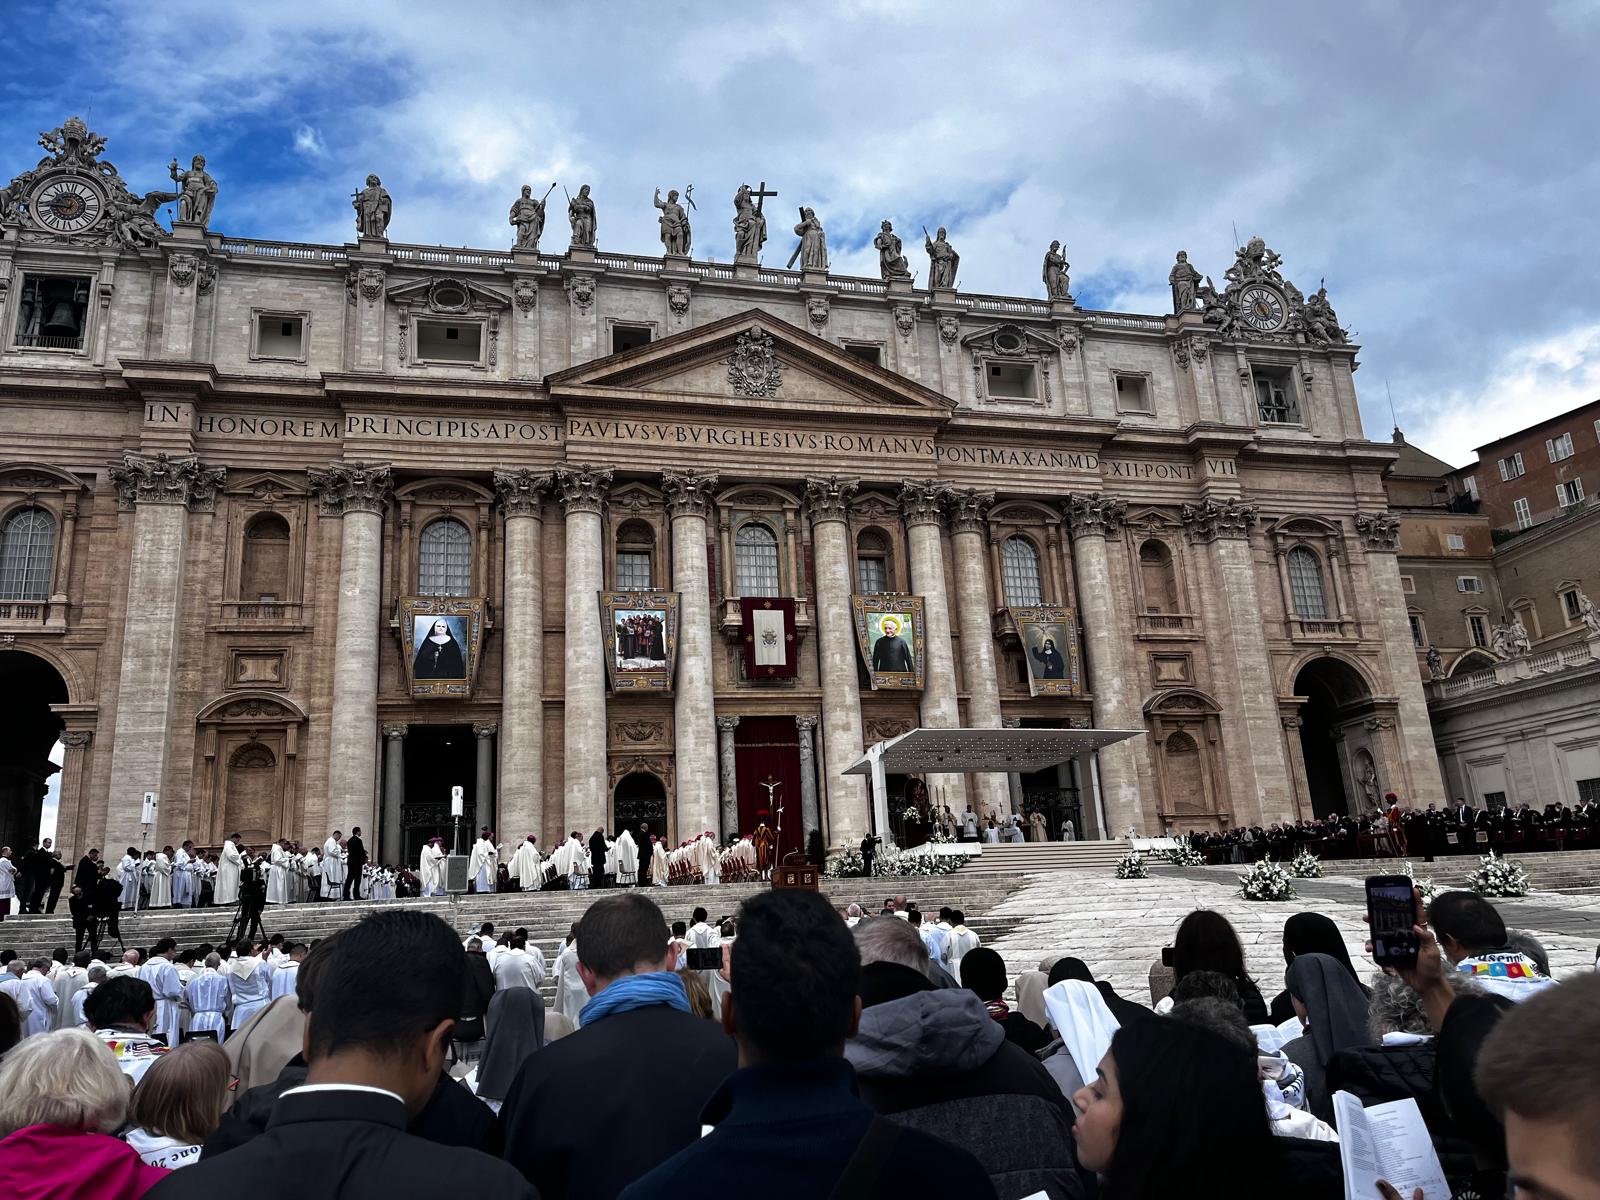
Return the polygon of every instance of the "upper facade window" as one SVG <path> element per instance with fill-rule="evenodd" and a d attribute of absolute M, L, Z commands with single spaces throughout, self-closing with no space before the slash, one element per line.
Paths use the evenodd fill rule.
<path fill-rule="evenodd" d="M 25 507 L 14 512 L 6 519 L 0 538 L 0 600 L 44 600 L 49 598 L 56 537 L 56 524 L 52 515 L 41 507 Z"/>
<path fill-rule="evenodd" d="M 1327 619 L 1328 611 L 1320 561 L 1312 550 L 1302 546 L 1290 550 L 1287 557 L 1289 579 L 1295 615 L 1304 618 L 1322 620 Z"/>
<path fill-rule="evenodd" d="M 428 596 L 467 596 L 471 594 L 471 535 L 465 524 L 453 519 L 446 518 L 432 522 L 423 530 L 419 544 L 418 573 L 418 594 Z"/>
<path fill-rule="evenodd" d="M 1033 543 L 1028 538 L 1017 535 L 1006 539 L 1002 546 L 1002 570 L 1007 604 L 1014 607 L 1036 606 L 1043 603 L 1043 594 L 1039 555 Z"/>
<path fill-rule="evenodd" d="M 14 343 L 18 348 L 78 351 L 83 348 L 89 309 L 90 279 L 82 276 L 29 275 L 24 278 Z"/>
<path fill-rule="evenodd" d="M 1498 467 L 1501 480 L 1506 481 L 1522 476 L 1525 472 L 1522 453 L 1518 452 L 1498 460 Z"/>
<path fill-rule="evenodd" d="M 1562 461 L 1573 456 L 1574 452 L 1573 438 L 1569 431 L 1555 438 L 1545 440 L 1545 446 L 1550 463 Z"/>
<path fill-rule="evenodd" d="M 776 536 L 768 526 L 759 522 L 748 522 L 738 529 L 735 544 L 735 584 L 738 595 L 756 597 L 780 595 L 778 544 Z"/>
<path fill-rule="evenodd" d="M 1287 368 L 1265 367 L 1257 365 L 1251 368 L 1259 419 L 1262 423 L 1277 424 L 1298 424 L 1301 420 L 1299 408 L 1291 375 Z"/>

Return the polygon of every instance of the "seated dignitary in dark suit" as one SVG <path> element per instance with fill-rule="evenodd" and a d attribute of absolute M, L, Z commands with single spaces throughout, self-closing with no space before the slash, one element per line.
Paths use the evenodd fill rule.
<path fill-rule="evenodd" d="M 399 911 L 374 914 L 339 934 L 336 951 L 320 969 L 306 1035 L 307 1082 L 278 1096 L 264 1134 L 231 1151 L 172 1174 L 148 1194 L 156 1199 L 228 1195 L 239 1200 L 293 1195 L 295 1200 L 379 1196 L 389 1200 L 436 1200 L 442 1187 L 483 1200 L 537 1200 L 537 1192 L 513 1168 L 476 1150 L 439 1145 L 406 1132 L 407 1118 L 420 1112 L 435 1093 L 459 1008 L 464 951 L 450 927 L 432 914 Z"/>

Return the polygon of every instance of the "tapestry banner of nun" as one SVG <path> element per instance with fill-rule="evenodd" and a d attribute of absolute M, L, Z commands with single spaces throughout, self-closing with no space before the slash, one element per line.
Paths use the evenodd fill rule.
<path fill-rule="evenodd" d="M 679 596 L 676 592 L 628 591 L 599 593 L 601 629 L 606 648 L 607 672 L 613 692 L 638 691 L 667 692 L 671 690 L 678 638 Z"/>
<path fill-rule="evenodd" d="M 486 601 L 478 598 L 408 597 L 401 599 L 399 623 L 403 642 L 408 692 L 414 698 L 469 699 L 479 664 Z"/>
<path fill-rule="evenodd" d="M 867 667 L 872 690 L 922 690 L 925 685 L 925 653 L 924 602 L 921 596 L 894 593 L 852 596 L 852 601 L 858 644 Z"/>
<path fill-rule="evenodd" d="M 1027 666 L 1031 695 L 1079 695 L 1083 689 L 1074 610 L 1058 607 L 1010 607 L 1009 612 L 1018 634 Z"/>

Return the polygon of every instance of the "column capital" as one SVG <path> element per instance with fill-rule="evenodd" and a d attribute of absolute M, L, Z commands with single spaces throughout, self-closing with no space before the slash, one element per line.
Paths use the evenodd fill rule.
<path fill-rule="evenodd" d="M 1393 552 L 1399 550 L 1400 536 L 1400 521 L 1389 512 L 1358 513 L 1354 520 L 1356 529 L 1368 551 L 1382 551 Z"/>
<path fill-rule="evenodd" d="M 408 724 L 384 724 L 381 729 L 383 737 L 388 740 L 402 740 L 406 738 L 408 731 Z"/>
<path fill-rule="evenodd" d="M 392 473 L 390 465 L 351 460 L 335 462 L 326 467 L 308 469 L 308 478 L 322 514 L 342 516 L 354 512 L 382 514 L 392 492 Z"/>
<path fill-rule="evenodd" d="M 521 468 L 507 471 L 497 470 L 493 472 L 493 485 L 506 517 L 539 517 L 546 497 L 553 488 L 554 478 L 551 473 Z"/>
<path fill-rule="evenodd" d="M 118 494 L 119 510 L 129 511 L 139 504 L 185 505 L 195 511 L 213 511 L 216 494 L 226 478 L 226 467 L 205 467 L 195 455 L 171 456 L 165 453 L 147 454 L 129 451 L 110 465 L 109 476 Z"/>
<path fill-rule="evenodd" d="M 722 731 L 731 732 L 737 728 L 740 723 L 740 717 L 736 715 L 729 716 L 719 716 L 715 718 L 717 728 Z"/>
<path fill-rule="evenodd" d="M 494 737 L 498 733 L 499 723 L 491 722 L 474 723 L 472 727 L 475 738 L 480 739 L 486 739 Z"/>
<path fill-rule="evenodd" d="M 982 534 L 985 530 L 987 516 L 994 503 L 996 493 L 979 491 L 975 489 L 950 489 L 947 501 L 952 532 L 973 532 Z"/>
<path fill-rule="evenodd" d="M 58 740 L 68 749 L 81 748 L 88 746 L 91 742 L 93 737 L 93 730 L 65 730 L 59 736 Z"/>
<path fill-rule="evenodd" d="M 908 527 L 930 524 L 941 524 L 949 494 L 948 488 L 934 480 L 926 479 L 904 479 L 901 484 L 898 500 L 903 520 Z"/>
<path fill-rule="evenodd" d="M 859 487 L 859 478 L 821 477 L 808 477 L 805 481 L 805 501 L 813 524 L 828 522 L 843 522 L 847 520 L 849 502 Z"/>
<path fill-rule="evenodd" d="M 712 506 L 712 494 L 718 485 L 719 477 L 716 473 L 674 472 L 664 472 L 662 476 L 663 489 L 666 495 L 668 511 L 673 519 L 681 517 L 709 517 Z"/>
<path fill-rule="evenodd" d="M 797 715 L 794 719 L 802 739 L 809 738 L 819 722 L 819 718 L 815 715 Z"/>
<path fill-rule="evenodd" d="M 585 465 L 556 465 L 554 475 L 558 497 L 564 509 L 569 515 L 576 512 L 600 513 L 613 478 L 613 470 L 592 468 Z"/>
<path fill-rule="evenodd" d="M 1184 504 L 1180 516 L 1192 541 L 1209 542 L 1218 538 L 1247 538 L 1257 518 L 1256 506 L 1231 499 L 1218 500 L 1208 497 L 1197 504 Z"/>
<path fill-rule="evenodd" d="M 1067 521 L 1070 534 L 1074 540 L 1084 537 L 1097 536 L 1108 538 L 1117 536 L 1125 521 L 1126 501 L 1103 493 L 1072 493 L 1067 498 Z"/>

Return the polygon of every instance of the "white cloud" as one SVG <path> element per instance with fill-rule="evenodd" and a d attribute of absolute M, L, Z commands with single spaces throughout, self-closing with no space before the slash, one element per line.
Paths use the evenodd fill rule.
<path fill-rule="evenodd" d="M 327 149 L 319 130 L 311 126 L 302 124 L 296 127 L 293 134 L 293 146 L 296 152 L 306 157 L 318 159 L 326 157 Z"/>

